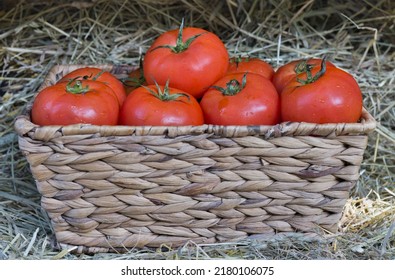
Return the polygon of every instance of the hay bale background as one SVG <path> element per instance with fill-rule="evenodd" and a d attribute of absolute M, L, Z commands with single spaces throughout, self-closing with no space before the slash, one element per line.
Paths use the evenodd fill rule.
<path fill-rule="evenodd" d="M 245 258 L 254 259 L 395 259 L 395 253 L 395 155 L 393 147 L 395 142 L 395 50 L 395 6 L 393 1 L 312 1 L 256 1 L 231 0 L 221 1 L 186 0 L 182 1 L 115 1 L 103 0 L 81 1 L 2 1 L 0 5 L 0 151 L 0 259 L 38 259 L 61 258 L 104 259 L 108 258 L 137 259 Z M 312 238 L 296 234 L 292 237 L 275 237 L 267 240 L 205 245 L 188 244 L 180 249 L 166 248 L 159 250 L 132 250 L 125 255 L 103 254 L 75 256 L 66 251 L 59 252 L 51 246 L 53 233 L 46 215 L 40 208 L 40 196 L 36 189 L 26 161 L 18 149 L 17 139 L 12 127 L 15 117 L 21 113 L 33 96 L 50 68 L 57 64 L 87 64 L 108 63 L 137 65 L 139 56 L 161 32 L 178 26 L 183 16 L 187 24 L 201 27 L 214 32 L 225 42 L 231 54 L 241 53 L 261 57 L 276 67 L 296 58 L 328 55 L 329 59 L 355 76 L 363 90 L 365 107 L 373 114 L 379 123 L 375 132 L 371 134 L 359 180 L 345 209 L 340 233 L 326 239 Z"/>

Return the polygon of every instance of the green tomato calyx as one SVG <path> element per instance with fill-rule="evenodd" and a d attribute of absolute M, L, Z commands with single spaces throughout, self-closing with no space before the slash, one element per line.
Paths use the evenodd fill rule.
<path fill-rule="evenodd" d="M 66 85 L 66 91 L 73 94 L 84 94 L 89 91 L 89 86 L 85 85 L 87 86 L 83 87 L 82 82 L 81 80 L 77 80 L 81 77 L 77 77 L 75 78 L 70 80 Z"/>
<path fill-rule="evenodd" d="M 184 42 L 183 41 L 184 18 L 183 18 L 180 25 L 176 42 L 175 46 L 168 45 L 164 45 L 158 46 L 152 49 L 151 52 L 157 49 L 162 48 L 166 48 L 170 49 L 173 53 L 181 53 L 187 50 L 195 39 L 208 32 L 202 32 L 204 33 L 197 34 L 189 38 Z"/>
<path fill-rule="evenodd" d="M 307 63 L 307 59 L 303 59 L 295 66 L 294 70 L 296 74 L 297 75 L 310 71 L 313 67 L 313 65 Z"/>
<path fill-rule="evenodd" d="M 92 80 L 95 81 L 106 71 L 102 70 L 101 71 L 96 74 L 96 75 L 92 77 Z M 89 79 L 92 75 L 89 77 L 85 76 L 82 78 L 86 79 Z"/>
<path fill-rule="evenodd" d="M 297 68 L 302 72 L 299 72 L 299 74 L 304 73 L 307 75 L 306 80 L 301 79 L 297 77 L 297 80 L 300 84 L 305 85 L 313 83 L 323 76 L 326 72 L 326 57 L 324 57 L 321 62 L 320 68 L 321 67 L 320 71 L 318 72 L 313 76 L 311 71 L 313 67 L 312 65 L 306 63 L 306 61 L 304 62 L 304 66 L 298 65 L 303 63 L 303 61 L 295 67 L 295 71 L 298 75 Z"/>
<path fill-rule="evenodd" d="M 89 91 L 89 86 L 82 87 L 82 81 L 90 80 L 95 81 L 106 71 L 102 70 L 96 74 L 94 77 L 92 73 L 90 75 L 78 76 L 69 80 L 66 86 L 66 91 L 73 94 L 83 94 Z"/>
<path fill-rule="evenodd" d="M 236 56 L 230 59 L 230 63 L 234 62 L 236 66 L 236 70 L 237 69 L 240 63 L 245 62 L 249 62 L 251 58 L 249 55 L 243 57 L 242 55 L 237 55 L 239 56 Z"/>
<path fill-rule="evenodd" d="M 139 63 L 139 76 L 135 78 L 129 77 L 127 77 L 121 80 L 121 81 L 125 86 L 134 87 L 139 87 L 143 85 L 146 81 L 144 74 L 143 65 L 143 58 L 144 57 L 140 56 Z"/>
<path fill-rule="evenodd" d="M 170 94 L 169 85 L 169 81 L 168 79 L 165 85 L 162 90 L 161 88 L 155 80 L 156 90 L 156 91 L 146 86 L 142 85 L 142 87 L 149 91 L 151 94 L 160 100 L 165 102 L 174 101 L 184 101 L 179 98 L 184 97 L 185 97 L 189 100 L 190 100 L 190 96 L 188 94 L 184 93 L 176 93 Z"/>
<path fill-rule="evenodd" d="M 232 79 L 228 82 L 226 84 L 226 88 L 224 88 L 217 86 L 213 86 L 211 87 L 221 92 L 223 95 L 228 96 L 233 96 L 237 94 L 242 91 L 245 87 L 247 82 L 247 74 L 246 72 L 243 76 L 241 83 L 237 80 L 236 79 Z"/>

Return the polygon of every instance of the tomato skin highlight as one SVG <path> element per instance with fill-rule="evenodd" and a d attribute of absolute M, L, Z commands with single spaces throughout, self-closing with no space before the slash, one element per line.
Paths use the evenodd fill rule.
<path fill-rule="evenodd" d="M 302 74 L 291 80 L 284 89 L 281 94 L 281 113 L 282 121 L 301 122 L 305 122 L 322 124 L 327 123 L 355 123 L 360 119 L 363 105 L 363 99 L 361 91 L 356 81 L 352 75 L 338 68 L 333 67 L 329 67 L 323 75 L 315 81 L 309 84 L 303 85 L 296 79 L 306 80 L 306 74 Z M 315 70 L 311 75 L 315 75 L 317 71 Z"/>
<path fill-rule="evenodd" d="M 88 79 L 93 79 L 97 76 L 96 81 L 103 82 L 112 89 L 115 93 L 118 99 L 120 107 L 126 98 L 126 94 L 124 86 L 121 81 L 116 78 L 115 76 L 110 73 L 99 68 L 93 67 L 82 67 L 71 72 L 65 75 L 59 82 L 67 82 L 77 77 L 80 80 L 85 78 Z"/>
<path fill-rule="evenodd" d="M 294 78 L 299 74 L 301 74 L 295 71 L 295 67 L 298 67 L 296 66 L 304 60 L 301 59 L 299 60 L 295 60 L 287 63 L 279 67 L 275 72 L 273 76 L 272 81 L 278 93 L 280 94 L 286 85 Z M 321 59 L 316 58 L 306 59 L 306 63 L 312 66 L 312 69 L 319 69 L 322 61 L 322 59 Z M 332 63 L 326 60 L 326 67 L 328 68 L 333 67 L 337 67 Z"/>
<path fill-rule="evenodd" d="M 241 86 L 244 75 L 246 75 L 246 83 L 244 88 L 238 93 L 229 96 L 225 95 L 215 88 L 210 88 L 203 96 L 200 102 L 204 115 L 205 122 L 208 124 L 225 125 L 273 125 L 279 123 L 280 110 L 279 97 L 271 81 L 255 73 L 237 73 L 226 75 L 214 84 L 214 86 L 225 88 L 230 81 L 237 80 Z"/>
<path fill-rule="evenodd" d="M 170 87 L 177 88 L 190 94 L 196 98 L 199 99 L 208 88 L 212 84 L 224 75 L 227 71 L 229 55 L 226 48 L 217 35 L 200 28 L 190 27 L 183 28 L 182 39 L 183 42 L 196 35 L 201 34 L 194 39 L 187 49 L 178 53 L 173 52 L 170 48 L 160 47 L 161 46 L 176 46 L 179 30 L 171 30 L 161 34 L 153 43 L 145 54 L 143 65 L 144 75 L 148 84 L 153 84 L 156 82 L 163 85 L 168 81 Z"/>
<path fill-rule="evenodd" d="M 246 73 L 246 72 L 259 74 L 266 78 L 270 80 L 272 79 L 275 72 L 272 66 L 268 63 L 263 60 L 258 58 L 242 57 L 234 57 L 229 60 L 229 64 L 227 72 L 227 74 L 236 73 Z"/>
<path fill-rule="evenodd" d="M 162 101 L 151 93 L 148 89 L 157 92 L 157 87 L 153 85 L 149 85 L 146 87 L 140 87 L 132 91 L 127 97 L 121 109 L 119 122 L 121 125 L 142 126 L 175 126 L 196 125 L 200 125 L 204 124 L 203 114 L 199 104 L 193 96 L 178 89 L 169 88 L 170 95 L 181 93 L 185 94 L 183 96 L 171 101 Z M 164 91 L 164 86 L 160 86 L 160 90 Z"/>
<path fill-rule="evenodd" d="M 66 89 L 68 82 L 60 82 L 54 85 L 47 87 L 38 93 L 34 100 L 31 112 L 32 123 L 43 126 L 50 125 L 68 125 L 82 123 L 97 125 L 116 125 L 118 121 L 119 105 L 118 100 L 112 89 L 103 83 L 89 80 L 81 80 L 82 87 L 90 87 L 88 92 L 77 94 L 68 92 Z"/>

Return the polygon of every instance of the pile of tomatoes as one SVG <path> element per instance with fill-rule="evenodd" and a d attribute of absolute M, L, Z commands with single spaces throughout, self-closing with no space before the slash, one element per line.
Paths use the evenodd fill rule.
<path fill-rule="evenodd" d="M 55 84 L 39 92 L 34 101 L 31 113 L 32 122 L 39 125 L 66 125 L 78 123 L 88 123 L 97 125 L 170 126 L 213 124 L 220 125 L 272 125 L 285 121 L 320 123 L 350 123 L 359 121 L 362 110 L 362 95 L 359 87 L 353 76 L 324 59 L 295 60 L 283 65 L 275 71 L 270 64 L 258 58 L 242 57 L 229 57 L 226 47 L 216 34 L 199 28 L 191 27 L 184 27 L 182 22 L 180 28 L 162 33 L 153 43 L 147 51 L 138 69 L 130 73 L 128 79 L 121 81 L 111 74 L 100 69 L 89 67 L 80 68 L 68 74 Z"/>

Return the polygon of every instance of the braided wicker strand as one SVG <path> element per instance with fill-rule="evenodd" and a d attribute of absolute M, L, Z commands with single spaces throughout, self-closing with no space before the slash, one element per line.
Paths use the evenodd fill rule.
<path fill-rule="evenodd" d="M 324 125 L 297 123 L 285 123 L 275 126 L 262 126 L 258 127 L 238 126 L 156 127 L 99 126 L 83 125 L 39 127 L 31 123 L 28 114 L 18 117 L 14 126 L 19 135 L 19 147 L 26 157 L 38 189 L 42 196 L 41 204 L 50 217 L 59 246 L 77 246 L 76 252 L 96 252 L 121 251 L 136 247 L 158 247 L 165 243 L 178 247 L 189 241 L 208 243 L 254 238 L 282 233 L 330 231 L 335 232 L 350 190 L 358 180 L 359 170 L 367 143 L 367 134 L 375 128 L 375 122 L 365 109 L 361 122 L 357 124 L 332 124 Z M 58 66 L 50 72 L 44 85 L 51 84 L 76 66 Z M 129 69 L 124 67 L 100 66 L 120 75 Z"/>

